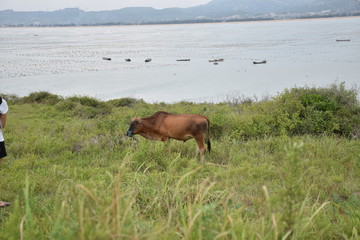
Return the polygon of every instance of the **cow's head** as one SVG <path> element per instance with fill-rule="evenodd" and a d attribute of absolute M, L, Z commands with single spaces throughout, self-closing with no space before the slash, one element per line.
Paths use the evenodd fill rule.
<path fill-rule="evenodd" d="M 131 121 L 131 123 L 129 128 L 127 132 L 127 136 L 132 137 L 133 137 L 133 135 L 140 133 L 142 129 L 142 125 L 141 120 L 140 118 L 132 118 Z"/>

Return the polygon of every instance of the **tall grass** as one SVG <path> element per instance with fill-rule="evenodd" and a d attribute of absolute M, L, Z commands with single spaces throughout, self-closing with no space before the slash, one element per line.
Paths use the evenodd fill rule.
<path fill-rule="evenodd" d="M 1 180 L 0 189 L 0 198 L 12 203 L 11 207 L 0 209 L 0 239 L 359 239 L 360 213 L 358 207 L 360 203 L 360 142 L 356 135 L 324 128 L 322 133 L 302 133 L 296 129 L 307 121 L 322 122 L 317 118 L 304 118 L 297 109 L 303 98 L 297 92 L 317 92 L 313 89 L 294 89 L 272 100 L 259 102 L 207 104 L 180 103 L 176 104 L 150 104 L 129 99 L 122 101 L 101 102 L 90 98 L 75 97 L 61 100 L 55 104 L 48 101 L 23 102 L 21 98 L 12 97 L 5 136 L 9 155 L 0 167 Z M 194 141 L 183 142 L 173 141 L 167 144 L 149 141 L 139 137 L 137 142 L 124 136 L 131 116 L 146 116 L 158 110 L 199 113 L 209 116 L 212 127 L 211 136 L 214 150 L 205 156 L 205 163 L 201 164 L 198 158 Z M 356 133 L 357 110 L 359 106 L 355 100 L 349 109 L 351 117 L 344 119 L 349 125 L 350 133 Z M 334 121 L 345 112 L 341 104 L 334 110 L 328 110 Z M 315 97 L 315 101 L 325 101 L 322 97 Z"/>

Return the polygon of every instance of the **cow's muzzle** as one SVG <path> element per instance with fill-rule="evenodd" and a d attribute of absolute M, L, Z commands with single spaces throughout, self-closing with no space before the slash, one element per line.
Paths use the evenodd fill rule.
<path fill-rule="evenodd" d="M 134 136 L 133 131 L 129 130 L 127 132 L 127 136 L 129 137 L 133 137 Z"/>

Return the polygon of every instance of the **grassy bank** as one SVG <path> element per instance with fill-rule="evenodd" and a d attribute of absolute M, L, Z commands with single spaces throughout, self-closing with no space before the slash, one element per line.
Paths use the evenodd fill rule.
<path fill-rule="evenodd" d="M 343 85 L 325 88 L 300 88 L 289 90 L 270 100 L 257 102 L 241 98 L 218 104 L 196 104 L 185 102 L 174 104 L 148 104 L 140 100 L 130 99 L 120 99 L 104 102 L 86 97 L 63 98 L 46 93 L 35 93 L 23 98 L 8 96 L 10 108 L 5 136 L 9 155 L 0 166 L 1 181 L 0 188 L 1 199 L 12 203 L 11 207 L 0 209 L 0 239 L 359 239 L 360 221 L 360 130 L 360 107 L 354 90 L 346 90 Z M 205 165 L 199 162 L 194 141 L 183 142 L 173 141 L 166 145 L 160 142 L 153 142 L 137 137 L 138 141 L 127 138 L 125 134 L 131 117 L 145 117 L 159 110 L 180 113 L 199 113 L 210 117 L 213 152 L 205 156 Z"/>

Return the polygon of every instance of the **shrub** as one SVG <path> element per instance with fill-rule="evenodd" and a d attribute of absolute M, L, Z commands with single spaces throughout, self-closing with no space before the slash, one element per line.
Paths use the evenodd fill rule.
<path fill-rule="evenodd" d="M 356 131 L 360 123 L 360 107 L 357 98 L 357 91 L 354 89 L 345 89 L 344 83 L 338 85 L 334 84 L 327 88 L 310 88 L 306 87 L 302 88 L 294 88 L 290 90 L 285 90 L 283 94 L 274 99 L 278 106 L 278 110 L 273 115 L 274 119 L 279 113 L 283 115 L 285 114 L 291 123 L 291 127 L 285 126 L 291 135 L 296 134 L 332 134 L 332 133 L 345 136 L 349 136 Z M 283 124 L 279 122 L 278 124 Z"/>
<path fill-rule="evenodd" d="M 71 102 L 78 103 L 81 105 L 85 106 L 94 107 L 96 108 L 99 107 L 104 104 L 98 100 L 94 98 L 86 96 L 78 97 L 80 96 L 72 96 L 74 97 L 69 97 L 67 100 Z"/>
<path fill-rule="evenodd" d="M 38 92 L 35 92 L 30 94 L 30 95 L 19 99 L 20 102 L 25 103 L 37 103 L 50 105 L 54 105 L 62 100 L 62 97 L 58 96 L 59 95 L 52 94 L 48 92 L 42 91 Z"/>
<path fill-rule="evenodd" d="M 117 99 L 109 100 L 108 102 L 109 104 L 115 107 L 130 107 L 139 102 L 144 103 L 144 101 L 142 99 L 140 100 L 133 98 L 119 98 L 121 99 Z"/>
<path fill-rule="evenodd" d="M 228 109 L 224 108 L 222 109 L 214 109 L 213 112 L 210 117 L 210 127 L 211 137 L 218 138 L 222 137 L 225 133 L 229 133 L 233 126 L 233 120 L 232 122 L 229 118 L 230 114 L 229 115 Z"/>
<path fill-rule="evenodd" d="M 98 116 L 107 115 L 111 113 L 111 108 L 109 105 L 94 98 L 88 97 L 83 97 L 73 96 L 75 97 L 70 97 L 63 101 L 57 104 L 57 108 L 60 110 L 65 111 L 72 111 L 75 115 L 80 116 L 86 118 L 94 118 Z"/>
<path fill-rule="evenodd" d="M 357 91 L 354 89 L 346 89 L 343 83 L 338 85 L 334 84 L 325 88 L 311 88 L 305 87 L 286 90 L 282 93 L 271 100 L 248 104 L 234 105 L 232 114 L 225 110 L 217 111 L 211 117 L 213 123 L 212 132 L 216 137 L 227 135 L 232 138 L 244 140 L 268 136 L 275 136 L 286 135 L 291 136 L 308 134 L 310 135 L 333 134 L 344 136 L 360 137 L 360 107 L 357 98 Z"/>
<path fill-rule="evenodd" d="M 11 94 L 1 94 L 0 92 L 0 96 L 8 102 L 10 103 L 14 103 L 13 104 L 18 102 L 19 101 L 19 97 L 15 95 Z"/>

